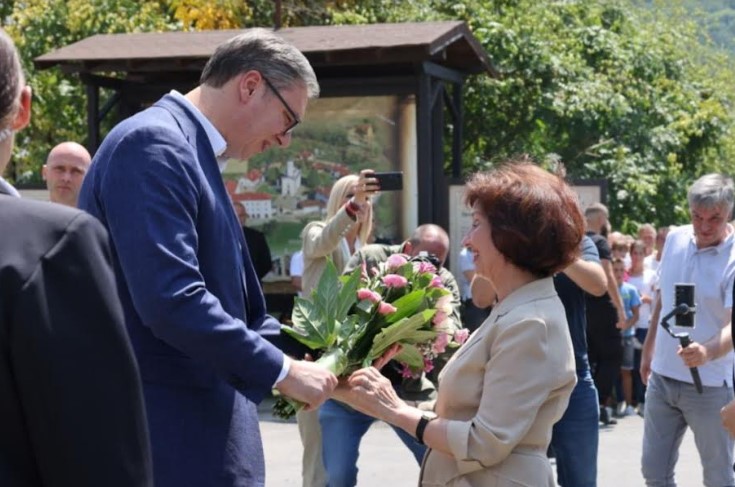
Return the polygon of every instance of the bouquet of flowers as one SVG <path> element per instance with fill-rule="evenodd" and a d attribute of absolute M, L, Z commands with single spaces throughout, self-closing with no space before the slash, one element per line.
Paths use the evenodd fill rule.
<path fill-rule="evenodd" d="M 369 366 L 395 343 L 401 344 L 401 351 L 394 357 L 402 366 L 404 376 L 411 376 L 433 369 L 433 360 L 447 348 L 463 343 L 468 335 L 468 330 L 452 330 L 447 319 L 451 314 L 451 292 L 444 287 L 434 265 L 424 258 L 411 259 L 401 254 L 394 254 L 372 271 L 370 276 L 364 265 L 346 276 L 339 276 L 333 262 L 329 262 L 310 300 L 296 298 L 292 317 L 293 327 L 284 326 L 283 331 L 319 354 L 320 358 L 316 361 L 338 376 L 345 376 L 360 368 Z M 300 405 L 289 398 L 279 397 L 274 407 L 274 414 L 285 419 L 292 417 Z"/>

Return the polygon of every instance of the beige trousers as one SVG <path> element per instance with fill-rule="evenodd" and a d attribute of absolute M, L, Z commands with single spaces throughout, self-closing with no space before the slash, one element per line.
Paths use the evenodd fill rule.
<path fill-rule="evenodd" d="M 326 471 L 323 464 L 322 451 L 322 435 L 318 417 L 319 409 L 307 412 L 299 411 L 296 416 L 303 449 L 302 464 L 302 477 L 303 487 L 326 487 L 327 483 Z"/>

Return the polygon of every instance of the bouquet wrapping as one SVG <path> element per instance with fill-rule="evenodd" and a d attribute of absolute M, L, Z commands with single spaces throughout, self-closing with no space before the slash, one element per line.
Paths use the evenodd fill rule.
<path fill-rule="evenodd" d="M 435 266 L 426 259 L 418 258 L 411 259 L 401 254 L 394 254 L 368 274 L 365 265 L 341 277 L 330 260 L 310 299 L 296 298 L 292 317 L 293 327 L 284 326 L 283 331 L 316 352 L 319 357 L 316 362 L 339 376 L 346 376 L 358 369 L 369 366 L 395 343 L 401 344 L 401 351 L 393 358 L 401 364 L 403 376 L 414 376 L 432 368 L 434 359 L 448 347 L 455 347 L 464 342 L 468 334 L 467 329 L 455 330 L 449 326 L 448 318 L 451 314 L 451 292 L 444 287 Z M 289 398 L 279 397 L 274 407 L 274 415 L 284 418 L 292 417 L 301 405 Z"/>

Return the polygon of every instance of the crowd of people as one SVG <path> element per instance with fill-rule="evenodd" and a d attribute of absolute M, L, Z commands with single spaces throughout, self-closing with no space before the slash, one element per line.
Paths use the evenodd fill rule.
<path fill-rule="evenodd" d="M 691 225 L 659 229 L 643 224 L 634 238 L 611 230 L 607 208 L 598 202 L 582 211 L 574 192 L 564 179 L 522 156 L 470 177 L 464 200 L 472 212 L 472 226 L 459 249 L 452 249 L 445 229 L 433 224 L 419 225 L 405 241 L 392 245 L 371 243 L 372 198 L 380 189 L 371 169 L 341 178 L 332 186 L 324 220 L 305 225 L 301 250 L 290 267 L 294 285 L 308 300 L 330 260 L 340 273 L 363 267 L 368 272 L 395 254 L 431 259 L 441 283 L 451 293 L 449 329 L 469 328 L 469 339 L 428 374 L 406 377 L 394 364 L 395 346 L 375 363 L 341 379 L 313 362 L 309 350 L 281 333 L 281 324 L 267 313 L 260 280 L 269 270 L 270 254 L 263 236 L 247 228 L 245 207 L 229 200 L 220 172 L 227 158 L 246 159 L 272 147 L 286 147 L 320 86 L 304 54 L 268 30 L 252 29 L 221 44 L 203 69 L 199 85 L 188 93 L 170 92 L 150 107 L 115 126 L 92 159 L 82 145 L 65 141 L 51 151 L 42 172 L 52 204 L 26 201 L 0 176 L 0 313 L 0 411 L 4 412 L 0 449 L 0 484 L 12 486 L 263 486 L 266 478 L 256 405 L 275 390 L 306 405 L 298 414 L 304 487 L 350 487 L 356 485 L 360 439 L 376 419 L 389 423 L 420 465 L 421 486 L 596 486 L 599 428 L 635 412 L 644 417 L 641 468 L 648 486 L 674 486 L 674 467 L 684 430 L 692 429 L 707 487 L 733 486 L 733 437 L 735 420 L 731 318 L 735 264 L 733 225 L 734 181 L 717 173 L 703 176 L 688 189 Z M 17 49 L 0 29 L 0 174 L 10 159 L 15 133 L 30 122 L 32 92 L 24 80 Z M 695 302 L 682 313 L 695 313 L 689 345 L 658 322 L 679 309 L 674 287 L 682 282 L 695 285 Z M 444 266 L 450 251 L 459 253 L 458 279 Z M 556 479 L 547 456 L 556 456 Z"/>

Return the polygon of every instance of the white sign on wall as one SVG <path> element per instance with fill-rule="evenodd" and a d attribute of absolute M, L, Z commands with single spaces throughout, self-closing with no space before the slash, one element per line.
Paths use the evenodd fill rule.
<path fill-rule="evenodd" d="M 449 210 L 450 208 L 449 220 L 450 254 L 449 259 L 450 268 L 455 275 L 459 270 L 459 256 L 462 246 L 462 241 L 464 237 L 469 231 L 472 225 L 471 210 L 463 203 L 465 185 L 449 185 Z"/>

